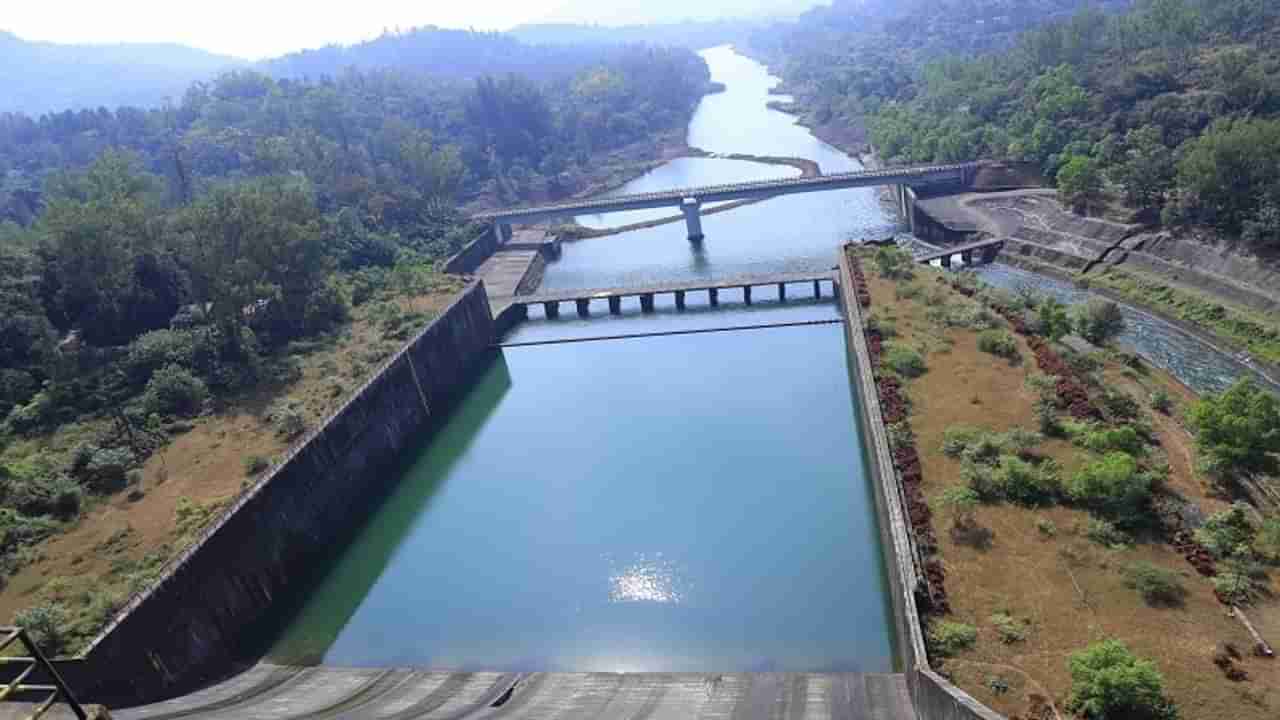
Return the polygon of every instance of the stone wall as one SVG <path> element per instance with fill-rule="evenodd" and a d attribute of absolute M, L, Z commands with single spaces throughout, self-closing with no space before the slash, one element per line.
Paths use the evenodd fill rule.
<path fill-rule="evenodd" d="M 358 392 L 221 516 L 192 547 L 172 563 L 162 579 L 127 605 L 79 661 L 61 666 L 78 694 L 93 701 L 147 702 L 184 692 L 201 680 L 227 672 L 240 656 L 246 629 L 264 620 L 279 600 L 288 596 L 359 520 L 359 511 L 388 490 L 405 450 L 420 446 L 493 357 L 494 326 L 484 285 L 477 281 L 464 290 L 448 309 L 386 362 Z"/>
<path fill-rule="evenodd" d="M 472 274 L 486 260 L 495 253 L 500 246 L 507 239 L 505 231 L 501 239 L 494 227 L 501 227 L 509 231 L 509 226 L 495 226 L 487 229 L 480 235 L 466 245 L 456 254 L 447 260 L 444 267 L 445 272 L 452 274 Z"/>
<path fill-rule="evenodd" d="M 934 672 L 930 666 L 914 590 L 919 582 L 919 572 L 912 544 L 907 515 L 882 416 L 865 335 L 862 313 L 855 294 L 852 270 L 845 249 L 841 248 L 839 256 L 839 296 L 844 317 L 847 341 L 852 353 L 850 372 L 858 396 L 859 418 L 870 453 L 870 466 L 882 545 L 884 551 L 897 634 L 897 661 L 905 673 L 917 716 L 922 720 L 1004 720 L 1000 716 Z"/>

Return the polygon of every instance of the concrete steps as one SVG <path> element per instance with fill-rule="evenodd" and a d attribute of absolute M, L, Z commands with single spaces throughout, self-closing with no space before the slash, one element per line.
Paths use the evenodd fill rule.
<path fill-rule="evenodd" d="M 356 720 L 477 720 L 485 718 L 585 720 L 591 718 L 647 719 L 722 718 L 729 720 L 813 719 L 834 720 L 915 720 L 903 674 L 693 673 L 449 673 L 402 669 L 304 668 L 261 664 L 227 681 L 189 695 L 153 705 L 111 711 L 115 720 Z"/>

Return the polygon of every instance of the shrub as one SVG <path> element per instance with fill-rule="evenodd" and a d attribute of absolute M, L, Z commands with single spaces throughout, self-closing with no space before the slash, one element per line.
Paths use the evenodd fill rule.
<path fill-rule="evenodd" d="M 1101 402 L 1105 410 L 1114 418 L 1125 420 L 1132 420 L 1138 417 L 1140 413 L 1140 407 L 1136 399 L 1122 391 L 1108 390 L 1101 395 Z"/>
<path fill-rule="evenodd" d="M 1146 451 L 1146 444 L 1133 427 L 1127 425 L 1115 428 L 1086 431 L 1074 439 L 1077 444 L 1093 452 L 1103 454 L 1114 451 L 1120 451 L 1132 456 L 1144 455 Z"/>
<path fill-rule="evenodd" d="M 944 432 L 944 439 L 942 449 L 945 454 L 950 457 L 959 457 L 974 443 L 981 437 L 987 434 L 984 430 L 971 426 L 955 426 L 947 428 Z"/>
<path fill-rule="evenodd" d="M 923 375 L 927 370 L 927 366 L 923 357 L 917 351 L 898 345 L 890 345 L 886 347 L 883 363 L 897 374 L 907 378 L 914 378 Z"/>
<path fill-rule="evenodd" d="M 1072 679 L 1072 687 L 1067 706 L 1069 710 L 1091 720 L 1105 720 L 1123 718 L 1127 720 L 1174 720 L 1177 716 L 1176 706 L 1164 696 L 1164 679 L 1153 662 L 1135 657 L 1123 643 L 1117 640 L 1105 640 L 1090 645 L 1085 649 L 1072 654 L 1068 664 Z"/>
<path fill-rule="evenodd" d="M 40 541 L 55 533 L 58 529 L 58 524 L 48 518 L 27 516 L 13 509 L 7 508 L 0 508 L 0 554 L 7 554 L 25 545 L 29 545 Z"/>
<path fill-rule="evenodd" d="M 1085 534 L 1088 539 L 1106 547 L 1113 548 L 1124 547 L 1131 543 L 1130 536 L 1111 522 L 1098 518 L 1090 518 L 1087 524 Z"/>
<path fill-rule="evenodd" d="M 951 657 L 962 651 L 970 648 L 975 644 L 977 637 L 977 630 L 973 625 L 947 620 L 938 620 L 931 624 L 928 635 L 929 644 L 934 653 L 940 657 Z"/>
<path fill-rule="evenodd" d="M 1060 494 L 1061 486 L 1056 466 L 1049 462 L 1034 464 L 1010 455 L 1002 456 L 993 476 L 994 485 L 1004 499 L 1026 506 L 1042 506 L 1054 503 Z"/>
<path fill-rule="evenodd" d="M 914 260 L 909 252 L 895 247 L 881 247 L 876 251 L 874 259 L 879 274 L 886 279 L 909 280 L 913 279 Z"/>
<path fill-rule="evenodd" d="M 901 284 L 895 290 L 895 299 L 900 300 L 912 300 L 920 298 L 923 294 L 924 290 L 922 286 L 914 284 Z"/>
<path fill-rule="evenodd" d="M 1187 593 L 1186 589 L 1182 586 L 1180 576 L 1175 572 L 1147 562 L 1137 562 L 1125 569 L 1126 585 L 1138 591 L 1149 606 L 1174 606 L 1180 604 Z"/>
<path fill-rule="evenodd" d="M 1056 536 L 1057 532 L 1057 526 L 1050 518 L 1038 518 L 1035 522 L 1035 526 L 1042 536 L 1049 538 Z"/>
<path fill-rule="evenodd" d="M 244 468 L 246 476 L 255 476 L 266 470 L 271 465 L 268 459 L 259 455 L 252 455 L 244 458 Z"/>
<path fill-rule="evenodd" d="M 1220 395 L 1208 395 L 1191 407 L 1187 414 L 1189 423 L 1196 433 L 1198 447 L 1211 461 L 1212 466 L 1224 473 L 1271 473 L 1277 468 L 1273 453 L 1280 453 L 1280 400 L 1256 384 L 1252 379 L 1245 378 Z"/>
<path fill-rule="evenodd" d="M 1125 319 L 1117 303 L 1099 298 L 1094 298 L 1074 309 L 1073 317 L 1076 330 L 1082 337 L 1097 345 L 1103 345 L 1124 331 Z"/>
<path fill-rule="evenodd" d="M 163 367 L 155 372 L 147 384 L 144 399 L 144 404 L 149 412 L 164 415 L 192 416 L 199 413 L 208 395 L 208 389 L 204 381 L 197 377 L 188 370 L 176 364 L 171 364 Z"/>
<path fill-rule="evenodd" d="M 878 315 L 873 314 L 868 316 L 865 322 L 866 331 L 878 331 L 883 339 L 889 339 L 897 336 L 897 326 L 894 320 L 879 317 Z"/>
<path fill-rule="evenodd" d="M 15 614 L 14 625 L 27 630 L 33 642 L 48 656 L 57 656 L 66 650 L 68 638 L 67 632 L 70 619 L 65 607 L 58 603 L 46 603 L 30 607 Z"/>
<path fill-rule="evenodd" d="M 292 407 L 284 407 L 273 412 L 270 419 L 275 428 L 277 436 L 284 441 L 293 441 L 307 431 L 307 424 L 304 416 L 300 411 Z"/>
<path fill-rule="evenodd" d="M 1173 401 L 1168 391 L 1163 388 L 1159 388 L 1152 393 L 1151 398 L 1151 404 L 1154 409 L 1161 413 L 1168 415 L 1173 410 Z"/>
<path fill-rule="evenodd" d="M 1067 494 L 1076 502 L 1109 515 L 1124 523 L 1132 522 L 1140 516 L 1141 509 L 1149 500 L 1151 493 L 1151 478 L 1138 472 L 1137 462 L 1130 456 L 1121 452 L 1110 452 L 1101 459 L 1084 467 L 1073 476 L 1067 485 Z"/>
<path fill-rule="evenodd" d="M 998 330 L 987 330 L 980 334 L 978 340 L 978 347 L 981 351 L 1011 360 L 1017 360 L 1020 356 L 1014 337 L 1006 331 Z"/>
<path fill-rule="evenodd" d="M 1217 557 L 1223 558 L 1236 554 L 1248 554 L 1258 532 L 1249 521 L 1247 506 L 1241 503 L 1235 503 L 1230 508 L 1211 515 L 1194 534 L 1196 540 Z"/>
<path fill-rule="evenodd" d="M 83 498 L 83 492 L 80 486 L 70 477 L 60 474 L 54 474 L 11 483 L 5 500 L 6 504 L 28 515 L 51 515 L 64 519 L 75 517 L 79 513 Z"/>
<path fill-rule="evenodd" d="M 937 503 L 952 516 L 953 527 L 960 528 L 971 526 L 975 522 L 974 512 L 979 502 L 979 495 L 969 487 L 955 486 L 945 490 L 937 497 Z"/>
<path fill-rule="evenodd" d="M 77 478 L 99 491 L 110 491 L 120 489 L 126 484 L 128 471 L 136 464 L 136 458 L 128 448 L 116 447 L 112 448 L 96 448 L 91 451 L 90 459 Z"/>
<path fill-rule="evenodd" d="M 1213 579 L 1214 590 L 1222 601 L 1230 604 L 1244 606 L 1252 604 L 1264 591 L 1263 583 L 1266 577 L 1260 566 L 1251 561 L 1239 558 L 1233 558 L 1220 565 L 1218 573 Z"/>
<path fill-rule="evenodd" d="M 1002 643 L 1010 644 L 1026 640 L 1026 623 L 1004 612 L 996 612 L 989 618 Z"/>
<path fill-rule="evenodd" d="M 1273 563 L 1280 562 L 1280 517 L 1274 517 L 1264 520 L 1255 543 L 1255 549 L 1262 556 Z"/>

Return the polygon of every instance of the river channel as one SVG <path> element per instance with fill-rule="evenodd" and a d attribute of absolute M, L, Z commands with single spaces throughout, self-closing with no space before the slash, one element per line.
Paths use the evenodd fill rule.
<path fill-rule="evenodd" d="M 621 317 L 529 321 L 506 339 L 513 342 L 740 325 L 827 322 L 757 330 L 506 348 L 440 433 L 409 459 L 401 480 L 287 622 L 269 656 L 279 662 L 527 671 L 890 671 L 894 638 L 875 513 L 842 334 L 828 281 L 817 299 L 810 285 L 793 287 L 788 304 L 765 300 L 746 308 L 739 292 L 724 292 L 720 310 L 697 305 L 678 315 L 666 304 L 650 316 L 628 301 Z M 894 229 L 871 190 L 857 190 L 774 200 L 706 218 L 703 246 L 690 245 L 681 224 L 569 244 L 547 273 L 543 288 L 596 286 L 773 271 L 831 268 L 840 239 Z M 691 144 L 724 153 L 742 143 L 770 154 L 810 157 L 826 168 L 856 169 L 858 165 L 794 125 L 791 118 L 765 109 L 771 80 L 761 66 L 723 48 L 706 52 L 714 77 L 729 89 L 704 100 L 690 128 Z M 625 190 L 795 175 L 791 168 L 701 157 L 665 165 Z"/>
<path fill-rule="evenodd" d="M 825 325 L 506 348 L 442 431 L 410 457 L 395 490 L 345 548 L 335 550 L 331 566 L 278 636 L 269 657 L 281 662 L 464 669 L 610 671 L 891 670 L 893 635 L 876 521 L 841 328 Z M 900 229 L 871 188 L 782 197 L 704 217 L 705 241 L 691 245 L 682 222 L 569 243 L 547 269 L 541 289 L 593 288 L 832 267 L 840 242 L 889 236 Z M 817 161 L 825 173 L 858 170 L 860 165 L 795 124 L 792 117 L 765 108 L 776 81 L 762 66 L 723 47 L 702 53 L 725 92 L 704 98 L 689 128 L 689 144 L 710 152 L 799 157 Z M 724 291 L 717 310 L 692 293 L 684 313 L 660 295 L 656 314 L 643 314 L 633 297 L 618 316 L 541 318 L 539 308 L 506 339 L 518 343 L 718 327 L 836 320 L 828 282 L 820 299 L 796 288 L 784 304 L 759 291 L 754 306 L 743 305 L 740 292 Z M 1217 390 L 1246 370 L 1190 335 L 1128 307 L 1127 343 L 1198 390 Z M 794 168 L 714 158 L 685 158 L 663 166 L 617 191 L 635 192 L 795 175 Z M 997 285 L 1030 280 L 1072 301 L 1088 294 L 1062 283 L 996 265 L 980 272 Z M 591 226 L 620 225 L 670 214 L 654 211 L 578 219 Z"/>

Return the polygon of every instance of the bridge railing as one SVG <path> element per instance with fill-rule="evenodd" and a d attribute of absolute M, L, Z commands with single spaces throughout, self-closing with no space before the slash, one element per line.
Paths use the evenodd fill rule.
<path fill-rule="evenodd" d="M 16 641 L 25 649 L 26 655 L 0 657 L 0 666 L 16 670 L 16 674 L 8 682 L 0 683 L 0 702 L 8 700 L 15 695 L 48 693 L 47 697 L 37 705 L 33 712 L 28 716 L 29 720 L 38 720 L 59 700 L 66 703 L 79 720 L 87 720 L 87 714 L 65 682 L 40 649 L 32 640 L 25 629 L 14 627 L 0 627 L 0 652 L 6 652 Z M 49 681 L 42 684 L 31 684 L 26 681 L 39 671 L 39 678 Z"/>

